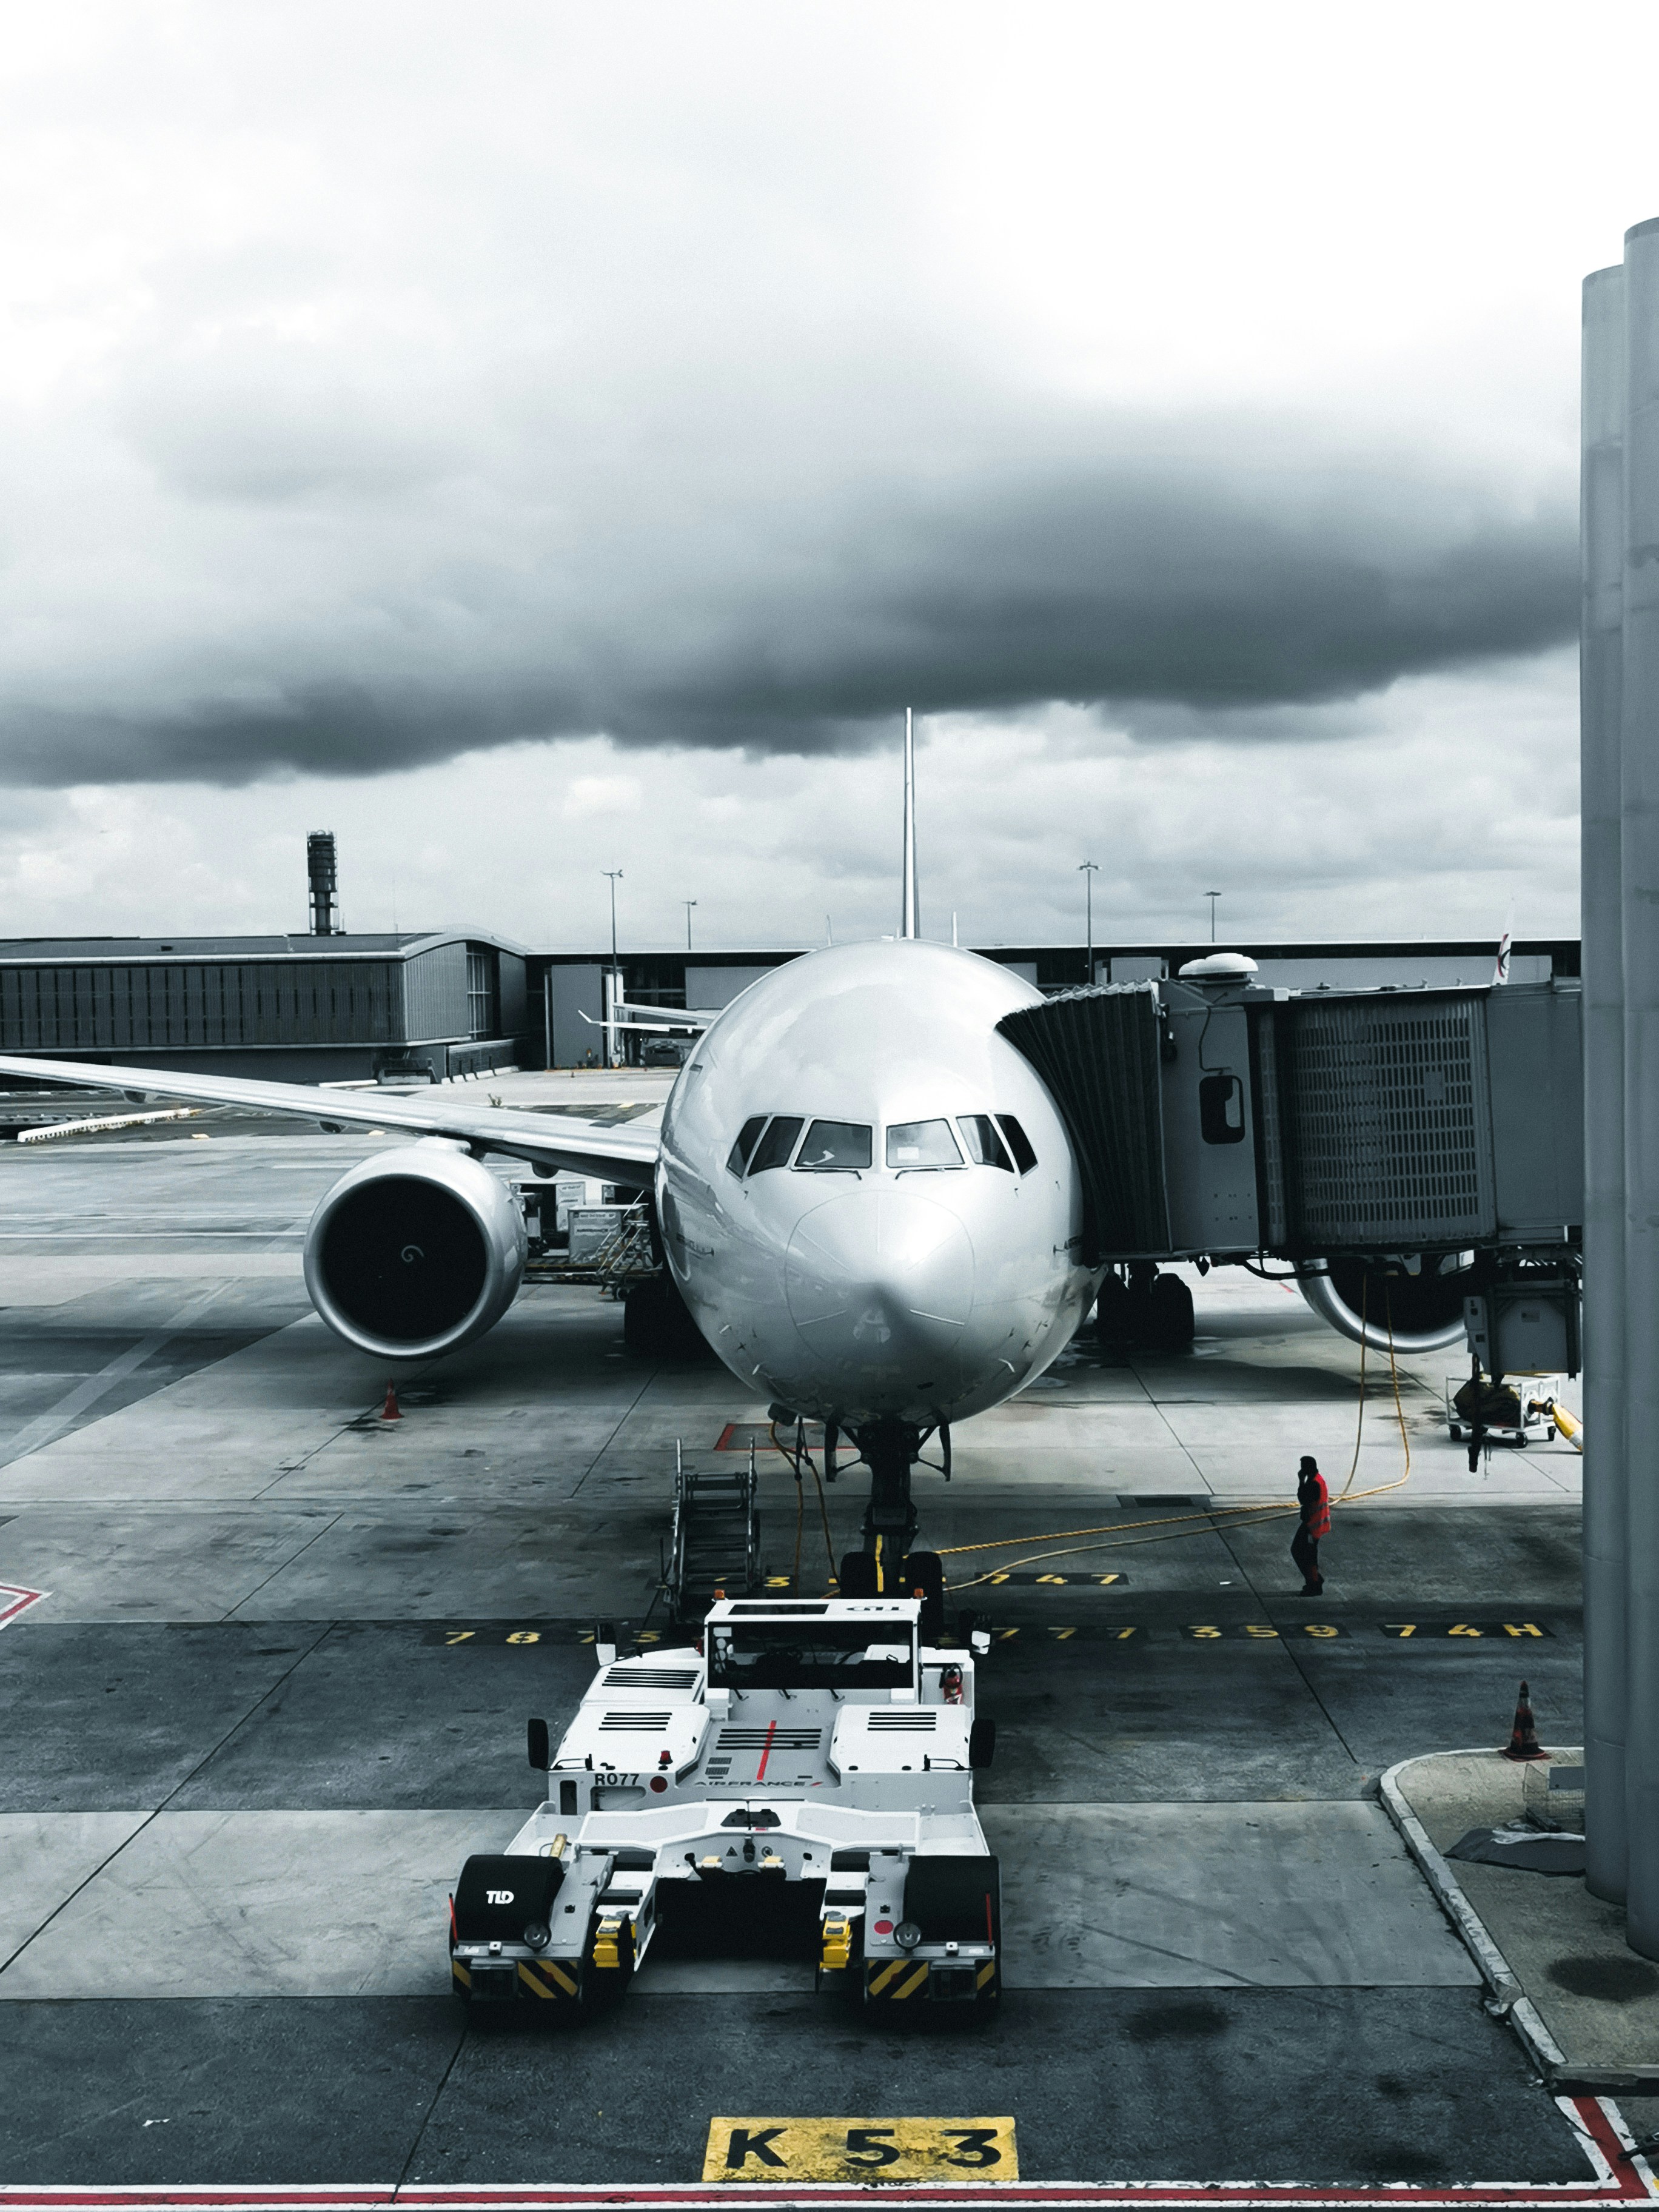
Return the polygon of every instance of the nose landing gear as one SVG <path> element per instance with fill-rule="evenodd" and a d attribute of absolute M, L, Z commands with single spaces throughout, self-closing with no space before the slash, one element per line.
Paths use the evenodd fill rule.
<path fill-rule="evenodd" d="M 923 1602 L 922 1641 L 938 1642 L 943 1625 L 943 1567 L 938 1553 L 912 1549 L 919 1516 L 911 1492 L 911 1468 L 921 1453 L 922 1432 L 912 1424 L 882 1420 L 857 1431 L 854 1440 L 871 1472 L 871 1492 L 864 1524 L 864 1549 L 845 1555 L 841 1564 L 839 1584 L 842 1597 L 920 1596 Z M 944 1446 L 948 1468 L 948 1438 Z"/>

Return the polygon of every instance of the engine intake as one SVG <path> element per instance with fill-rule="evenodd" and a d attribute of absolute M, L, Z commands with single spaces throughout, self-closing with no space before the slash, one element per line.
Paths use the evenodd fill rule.
<path fill-rule="evenodd" d="M 399 1152 L 362 1162 L 340 1180 L 319 1204 L 307 1231 L 303 1261 L 307 1290 L 319 1314 L 338 1334 L 359 1349 L 384 1357 L 427 1357 L 456 1349 L 487 1332 L 511 1304 L 523 1279 L 526 1231 L 510 1190 L 462 1148 L 442 1139 L 425 1139 Z"/>

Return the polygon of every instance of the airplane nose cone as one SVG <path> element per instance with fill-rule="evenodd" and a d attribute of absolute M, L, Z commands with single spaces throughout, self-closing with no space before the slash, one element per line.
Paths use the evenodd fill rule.
<path fill-rule="evenodd" d="M 950 1209 L 909 1189 L 866 1186 L 839 1195 L 803 1217 L 791 1239 L 786 1261 L 786 1291 L 791 1318 L 815 1353 L 868 1367 L 908 1362 L 918 1354 L 949 1355 L 959 1346 L 973 1302 L 974 1253 L 966 1230 Z"/>

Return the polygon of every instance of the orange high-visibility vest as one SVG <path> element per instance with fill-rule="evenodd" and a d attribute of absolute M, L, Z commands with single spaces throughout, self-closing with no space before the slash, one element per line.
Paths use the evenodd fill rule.
<path fill-rule="evenodd" d="M 1316 1471 L 1298 1484 L 1299 1493 L 1308 1485 L 1313 1486 L 1316 1493 L 1313 1498 L 1302 1504 L 1303 1527 L 1308 1534 L 1316 1539 L 1328 1535 L 1330 1530 L 1329 1497 L 1328 1486 L 1322 1475 Z"/>

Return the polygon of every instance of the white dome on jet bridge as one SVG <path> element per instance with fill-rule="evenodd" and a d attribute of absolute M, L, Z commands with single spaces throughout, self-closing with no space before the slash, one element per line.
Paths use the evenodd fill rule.
<path fill-rule="evenodd" d="M 1178 969 L 1179 979 L 1196 982 L 1215 981 L 1219 982 L 1236 981 L 1248 978 L 1258 973 L 1258 963 L 1248 955 L 1234 952 L 1219 952 L 1186 963 Z"/>

